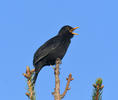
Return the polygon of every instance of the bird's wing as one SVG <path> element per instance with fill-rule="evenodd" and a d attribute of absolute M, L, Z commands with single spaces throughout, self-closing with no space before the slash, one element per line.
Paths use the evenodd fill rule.
<path fill-rule="evenodd" d="M 45 43 L 36 51 L 34 55 L 34 59 L 33 64 L 35 64 L 45 57 L 53 50 L 57 47 L 59 46 L 60 42 L 59 42 L 61 38 L 60 38 L 57 36 L 56 36 L 52 38 Z"/>

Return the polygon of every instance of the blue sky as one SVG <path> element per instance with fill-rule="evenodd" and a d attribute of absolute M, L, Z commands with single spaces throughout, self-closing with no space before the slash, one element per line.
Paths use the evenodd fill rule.
<path fill-rule="evenodd" d="M 78 26 L 81 27 L 74 32 L 81 34 L 79 36 L 75 36 L 72 40 L 71 44 L 62 62 L 61 67 L 60 73 L 61 85 L 61 93 L 63 92 L 66 84 L 66 78 L 70 72 L 72 73 L 74 80 L 70 83 L 71 90 L 67 94 L 64 100 L 91 100 L 92 92 L 93 88 L 92 85 L 98 77 L 102 77 L 104 86 L 103 93 L 103 100 L 114 100 L 117 98 L 118 82 L 118 21 L 118 14 L 117 12 L 118 8 L 117 3 L 118 5 L 118 0 L 46 0 L 1 0 L 0 3 L 0 61 L 1 59 L 0 66 L 1 71 L 0 74 L 1 77 L 0 82 L 1 89 L 0 94 L 1 100 L 25 100 L 29 99 L 25 96 L 26 88 L 27 88 L 25 79 L 21 73 L 24 73 L 27 65 L 33 68 L 32 62 L 33 58 L 33 55 L 37 48 L 41 46 L 45 41 L 56 35 L 62 26 L 66 25 L 70 25 L 74 27 Z M 53 100 L 52 92 L 54 91 L 54 70 L 50 67 L 44 67 L 39 74 L 35 89 L 36 89 L 37 100 Z"/>

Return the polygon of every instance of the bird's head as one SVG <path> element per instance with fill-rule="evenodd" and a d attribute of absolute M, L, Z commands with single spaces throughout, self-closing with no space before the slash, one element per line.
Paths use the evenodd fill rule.
<path fill-rule="evenodd" d="M 75 35 L 79 35 L 77 33 L 73 33 L 74 30 L 80 27 L 76 27 L 74 28 L 68 25 L 64 26 L 60 29 L 60 30 L 58 35 L 67 37 L 72 38 L 74 34 Z"/>

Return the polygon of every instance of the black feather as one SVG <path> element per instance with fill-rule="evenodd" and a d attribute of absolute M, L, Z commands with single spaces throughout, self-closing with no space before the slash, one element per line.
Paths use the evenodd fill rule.
<path fill-rule="evenodd" d="M 54 65 L 57 58 L 58 58 L 62 59 L 64 56 L 67 50 L 70 43 L 71 39 L 73 36 L 73 35 L 69 30 L 73 29 L 72 28 L 72 27 L 67 25 L 67 26 L 62 27 L 62 29 L 58 32 L 60 33 L 46 42 L 36 51 L 34 55 L 33 64 L 35 68 L 35 73 L 34 77 L 33 79 L 35 84 L 39 71 L 45 66 L 48 65 Z"/>

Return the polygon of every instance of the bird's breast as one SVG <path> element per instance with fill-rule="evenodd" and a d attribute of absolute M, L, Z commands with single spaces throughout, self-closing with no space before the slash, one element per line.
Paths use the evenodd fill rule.
<path fill-rule="evenodd" d="M 70 43 L 70 41 L 68 40 L 63 40 L 65 41 L 61 41 L 59 46 L 53 50 L 51 52 L 48 56 L 49 58 L 47 59 L 51 59 L 50 60 L 49 64 L 50 62 L 53 66 L 54 65 L 57 58 L 58 58 L 62 59 L 64 56 L 67 50 Z"/>

